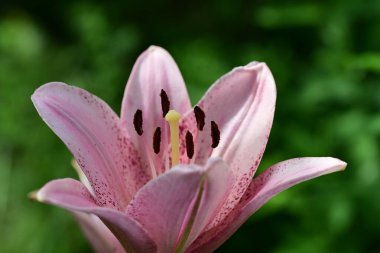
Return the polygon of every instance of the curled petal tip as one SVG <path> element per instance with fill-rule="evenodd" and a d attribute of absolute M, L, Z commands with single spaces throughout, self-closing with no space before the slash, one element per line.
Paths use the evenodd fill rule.
<path fill-rule="evenodd" d="M 46 91 L 50 91 L 48 90 L 59 86 L 68 86 L 67 84 L 60 82 L 50 82 L 45 84 L 44 84 L 36 89 L 34 92 L 31 97 L 32 102 L 35 104 L 37 103 L 39 99 L 44 98 L 42 97 L 46 96 Z"/>
<path fill-rule="evenodd" d="M 236 72 L 245 73 L 262 73 L 266 75 L 264 76 L 268 76 L 268 75 L 272 76 L 271 72 L 267 64 L 264 62 L 253 61 L 248 64 L 244 66 L 235 67 L 230 73 L 231 74 Z M 273 77 L 272 78 L 273 80 Z M 273 82 L 274 84 L 274 81 Z"/>
<path fill-rule="evenodd" d="M 162 50 L 164 49 L 160 47 L 155 45 L 151 45 L 150 47 L 149 45 L 148 51 L 158 50 Z"/>
<path fill-rule="evenodd" d="M 44 86 L 40 86 L 42 87 L 37 88 L 34 92 L 31 97 L 32 102 L 33 102 L 35 105 L 37 101 L 41 96 L 41 88 Z"/>
<path fill-rule="evenodd" d="M 159 46 L 153 45 L 151 45 L 144 53 L 145 57 L 153 56 L 156 57 L 160 57 L 161 59 L 163 56 L 165 60 L 165 57 L 171 57 L 167 50 Z"/>
<path fill-rule="evenodd" d="M 29 199 L 34 200 L 39 202 L 43 202 L 44 200 L 43 196 L 40 191 L 41 190 L 36 190 L 31 192 L 27 195 Z"/>
<path fill-rule="evenodd" d="M 322 160 L 320 161 L 326 164 L 329 164 L 331 169 L 334 169 L 331 171 L 344 171 L 346 169 L 347 165 L 347 163 L 337 158 L 331 157 L 322 157 L 317 159 L 321 159 Z"/>
<path fill-rule="evenodd" d="M 347 166 L 347 163 L 339 159 L 333 158 L 337 160 L 338 166 L 341 168 L 338 170 L 342 171 L 346 170 Z"/>
<path fill-rule="evenodd" d="M 33 191 L 29 193 L 28 192 L 27 197 L 32 200 L 37 200 L 37 191 Z"/>
<path fill-rule="evenodd" d="M 152 45 L 148 47 L 143 54 L 145 53 L 145 55 L 148 54 L 148 55 L 154 53 L 162 51 L 166 51 L 164 49 L 160 47 L 155 45 Z"/>
<path fill-rule="evenodd" d="M 234 68 L 236 69 L 234 70 L 243 70 L 247 71 L 256 70 L 259 68 L 264 68 L 269 69 L 269 68 L 265 62 L 263 62 L 253 61 L 246 65 Z"/>

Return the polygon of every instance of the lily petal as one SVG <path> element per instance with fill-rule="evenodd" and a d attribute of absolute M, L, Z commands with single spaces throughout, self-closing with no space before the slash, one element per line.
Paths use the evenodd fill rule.
<path fill-rule="evenodd" d="M 200 164 L 204 163 L 207 157 L 221 157 L 229 165 L 233 172 L 235 177 L 235 182 L 231 193 L 227 202 L 208 229 L 218 224 L 233 208 L 241 198 L 251 181 L 251 179 L 256 170 L 261 159 L 266 146 L 272 124 L 274 114 L 276 95 L 276 90 L 273 77 L 268 67 L 263 63 L 253 62 L 244 67 L 236 68 L 232 71 L 221 78 L 215 83 L 197 105 L 205 112 L 206 119 L 206 123 L 203 131 L 199 131 L 196 139 L 195 150 L 195 163 Z M 215 121 L 218 124 L 220 132 L 220 143 L 218 147 L 214 149 L 211 148 L 212 139 L 210 134 L 211 130 L 211 121 Z M 184 121 L 187 125 L 194 121 L 192 114 L 188 114 L 189 119 Z"/>
<path fill-rule="evenodd" d="M 201 184 L 203 176 L 202 170 L 197 166 L 179 165 L 173 168 L 168 172 L 158 177 L 142 187 L 128 206 L 127 213 L 139 222 L 157 244 L 159 253 L 172 252 L 177 241 L 180 236 L 181 230 L 185 223 L 187 216 L 191 212 Z"/>
<path fill-rule="evenodd" d="M 219 211 L 227 199 L 230 193 L 232 186 L 234 182 L 234 177 L 231 171 L 226 163 L 222 159 L 218 158 L 211 158 L 207 163 L 205 170 L 205 180 L 202 197 L 199 208 L 196 214 L 195 220 L 188 238 L 187 239 L 184 248 L 187 248 L 203 231 L 209 223 L 213 220 L 215 216 Z"/>
<path fill-rule="evenodd" d="M 205 253 L 214 251 L 217 248 L 233 234 L 250 216 L 270 199 L 277 194 L 301 182 L 305 181 L 327 174 L 345 169 L 346 163 L 335 158 L 324 157 L 326 158 L 298 158 L 292 159 L 278 163 L 269 168 L 253 180 L 239 203 L 220 225 L 204 233 L 198 238 L 187 252 L 198 253 Z"/>
<path fill-rule="evenodd" d="M 205 169 L 195 165 L 179 165 L 150 182 L 139 191 L 136 196 L 127 209 L 127 213 L 142 225 L 151 236 L 158 246 L 158 252 L 182 252 L 185 247 L 198 236 L 220 207 L 227 195 L 228 188 L 225 187 L 230 184 L 231 176 L 227 166 L 219 159 L 210 162 Z"/>
<path fill-rule="evenodd" d="M 161 90 L 165 91 L 170 102 L 170 108 L 175 110 L 182 114 L 190 110 L 191 106 L 183 78 L 175 62 L 168 52 L 162 48 L 155 46 L 151 46 L 138 58 L 134 66 L 127 84 L 122 104 L 121 117 L 123 124 L 127 129 L 134 143 L 144 157 L 149 160 L 153 170 L 157 170 L 157 174 L 162 173 L 162 157 L 166 155 L 167 148 L 169 141 L 169 132 L 167 124 L 164 119 L 161 104 Z M 160 152 L 159 157 L 154 153 L 152 145 L 154 132 L 157 127 L 161 127 L 162 137 Z M 133 121 L 134 117 L 137 110 L 142 110 L 143 118 L 143 133 L 140 137 L 134 129 Z"/>
<path fill-rule="evenodd" d="M 73 211 L 72 214 L 76 219 L 83 232 L 87 238 L 90 242 L 92 246 L 97 253 L 125 253 L 125 252 L 122 246 L 115 236 L 112 233 L 98 217 L 92 214 L 88 214 L 86 213 Z M 72 161 L 72 165 L 78 175 L 81 182 L 87 189 L 94 198 L 95 194 L 92 188 L 90 183 L 81 169 L 74 159 Z"/>
<path fill-rule="evenodd" d="M 98 98 L 82 89 L 61 83 L 48 83 L 36 90 L 32 97 L 32 101 L 43 119 L 50 127 L 63 141 L 73 154 L 90 183 L 95 194 L 97 203 L 102 206 L 107 206 L 121 210 L 125 208 L 136 191 L 149 180 L 148 175 L 144 173 L 143 167 L 132 144 L 120 126 L 120 120 L 108 105 Z"/>
<path fill-rule="evenodd" d="M 78 222 L 87 239 L 90 241 L 94 249 L 98 253 L 126 253 L 122 246 L 115 236 L 112 233 L 98 217 L 94 215 L 80 212 L 72 212 L 72 213 Z"/>
<path fill-rule="evenodd" d="M 76 180 L 70 179 L 60 179 L 51 181 L 34 194 L 34 198 L 38 201 L 55 205 L 73 212 L 82 212 L 96 215 L 102 220 L 118 239 L 127 252 L 143 252 L 152 253 L 156 252 L 156 245 L 144 230 L 140 224 L 124 213 L 105 207 L 98 207 L 90 193 L 83 184 Z"/>

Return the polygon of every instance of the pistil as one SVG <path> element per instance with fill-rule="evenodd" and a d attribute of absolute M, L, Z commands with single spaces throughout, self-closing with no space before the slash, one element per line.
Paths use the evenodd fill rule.
<path fill-rule="evenodd" d="M 179 164 L 179 121 L 181 117 L 181 114 L 174 110 L 169 110 L 165 117 L 165 120 L 169 123 L 171 136 L 171 146 L 172 152 L 171 156 L 172 164 L 171 166 L 173 167 Z"/>

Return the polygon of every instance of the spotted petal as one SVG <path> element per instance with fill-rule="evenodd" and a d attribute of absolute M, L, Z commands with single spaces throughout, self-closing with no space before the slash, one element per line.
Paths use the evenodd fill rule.
<path fill-rule="evenodd" d="M 235 69 L 218 80 L 210 89 L 197 105 L 205 112 L 205 126 L 203 130 L 198 132 L 195 146 L 196 150 L 194 161 L 198 164 L 203 164 L 209 156 L 216 157 L 221 157 L 229 165 L 233 172 L 235 177 L 235 182 L 231 193 L 223 208 L 209 227 L 210 228 L 218 224 L 238 202 L 248 186 L 255 171 L 260 161 L 266 145 L 272 124 L 274 114 L 276 95 L 276 90 L 274 81 L 271 73 L 268 67 L 263 63 L 254 62 L 244 67 L 235 68 Z M 211 121 L 215 121 L 219 127 L 220 133 L 220 145 L 215 149 L 211 148 L 212 141 L 211 134 Z M 189 122 L 194 122 L 194 115 L 189 113 L 183 121 L 184 128 L 188 127 Z"/>
<path fill-rule="evenodd" d="M 115 236 L 112 233 L 98 217 L 94 215 L 81 212 L 71 212 L 76 219 L 85 235 L 90 242 L 92 246 L 97 253 L 125 253 L 125 252 L 122 246 Z M 81 182 L 94 197 L 95 195 L 90 183 L 79 166 L 73 158 L 72 165 L 78 175 Z"/>
<path fill-rule="evenodd" d="M 253 180 L 239 203 L 220 225 L 202 234 L 188 252 L 195 253 L 206 253 L 214 251 L 218 247 L 234 233 L 252 214 L 274 196 L 279 193 L 296 184 L 333 172 L 344 170 L 346 166 L 346 163 L 334 158 L 297 158 L 284 161 L 274 165 L 265 171 Z"/>
<path fill-rule="evenodd" d="M 213 216 L 220 207 L 227 195 L 228 187 L 231 182 L 231 175 L 226 165 L 220 160 L 213 160 L 204 168 L 194 165 L 180 165 L 174 168 L 150 182 L 139 191 L 136 196 L 127 209 L 128 214 L 141 224 L 151 236 L 158 246 L 158 252 L 183 252 L 183 249 L 197 237 Z"/>
<path fill-rule="evenodd" d="M 106 207 L 99 207 L 95 202 L 91 194 L 83 184 L 73 179 L 61 179 L 49 182 L 42 188 L 34 194 L 34 198 L 41 202 L 53 204 L 73 212 L 82 212 L 96 215 L 110 228 L 113 233 L 128 252 L 141 252 L 152 253 L 156 252 L 156 246 L 150 237 L 138 223 L 126 214 Z"/>
<path fill-rule="evenodd" d="M 170 108 L 175 110 L 183 114 L 191 109 L 190 101 L 188 95 L 182 76 L 176 64 L 173 59 L 167 51 L 159 47 L 151 46 L 138 58 L 134 66 L 127 84 L 122 105 L 121 116 L 122 121 L 134 143 L 141 153 L 151 164 L 153 173 L 161 174 L 162 163 L 162 159 L 167 149 L 169 135 L 167 123 L 165 122 L 161 105 L 161 90 L 165 91 L 170 102 Z M 158 156 L 154 153 L 152 145 L 154 132 L 157 127 L 161 127 L 162 137 L 160 153 Z M 142 110 L 143 120 L 143 133 L 140 137 L 135 130 L 133 122 L 134 116 L 137 110 Z"/>
<path fill-rule="evenodd" d="M 32 97 L 33 102 L 42 118 L 63 141 L 73 154 L 84 173 L 88 179 L 95 194 L 97 203 L 100 205 L 116 208 L 120 210 L 124 209 L 136 191 L 149 179 L 144 170 L 144 166 L 141 164 L 133 145 L 129 140 L 125 133 L 120 126 L 120 121 L 117 116 L 106 103 L 82 89 L 71 86 L 61 83 L 49 83 L 36 90 Z"/>

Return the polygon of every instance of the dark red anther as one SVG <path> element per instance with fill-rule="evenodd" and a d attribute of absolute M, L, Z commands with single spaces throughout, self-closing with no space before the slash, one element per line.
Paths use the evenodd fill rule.
<path fill-rule="evenodd" d="M 186 135 L 185 139 L 186 137 L 186 149 L 187 155 L 189 159 L 193 159 L 192 158 L 194 154 L 194 143 L 192 134 L 188 131 L 187 131 Z"/>
<path fill-rule="evenodd" d="M 194 112 L 197 124 L 197 128 L 201 131 L 203 130 L 205 123 L 205 114 L 203 110 L 198 106 L 195 106 L 194 108 Z"/>
<path fill-rule="evenodd" d="M 164 118 L 168 112 L 170 108 L 170 101 L 166 92 L 162 89 L 161 90 L 160 96 L 161 98 L 161 103 L 163 115 Z"/>
<path fill-rule="evenodd" d="M 212 143 L 211 147 L 214 148 L 216 148 L 218 145 L 220 141 L 220 131 L 217 124 L 216 125 L 215 121 L 211 121 L 211 131 Z"/>
<path fill-rule="evenodd" d="M 153 140 L 153 148 L 155 153 L 158 154 L 160 151 L 161 135 L 161 128 L 159 127 L 157 127 L 154 133 Z"/>
<path fill-rule="evenodd" d="M 141 136 L 143 133 L 143 120 L 142 111 L 139 109 L 135 112 L 133 120 L 134 127 L 138 135 Z"/>

